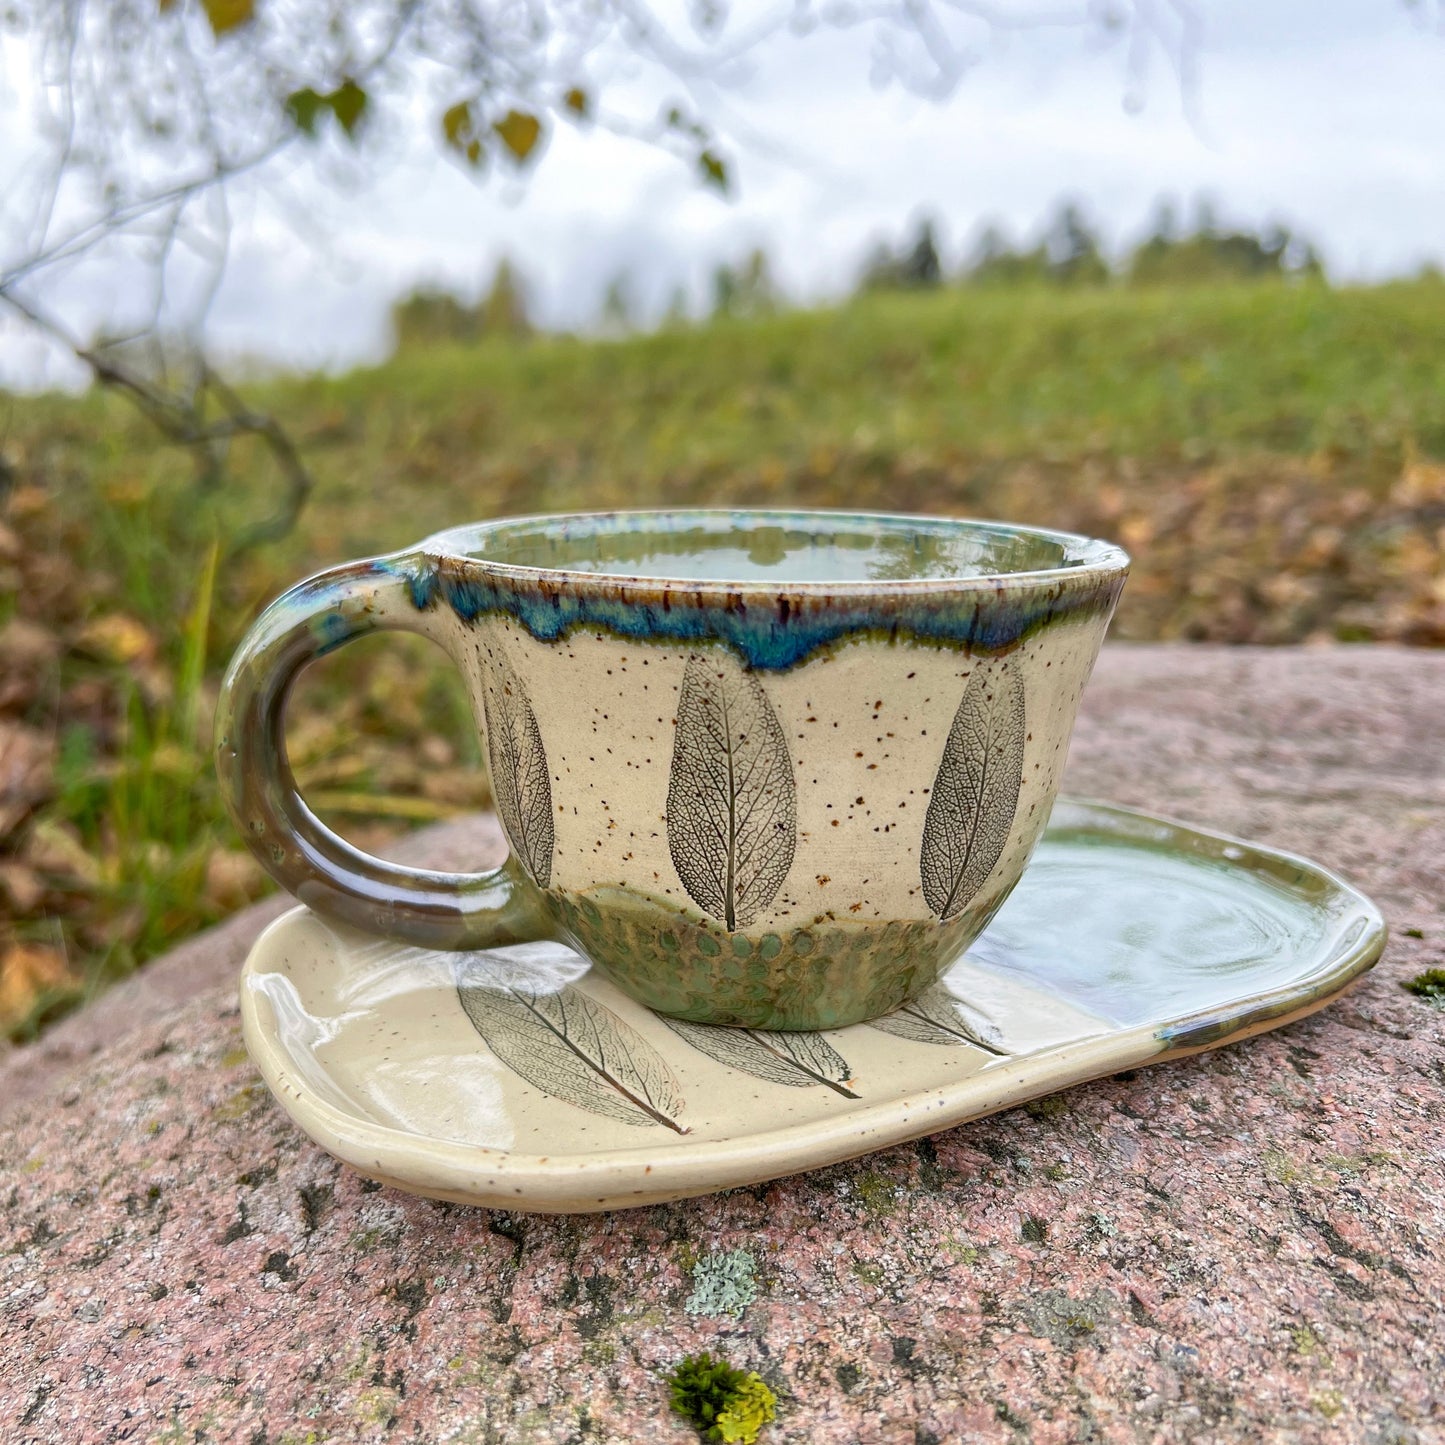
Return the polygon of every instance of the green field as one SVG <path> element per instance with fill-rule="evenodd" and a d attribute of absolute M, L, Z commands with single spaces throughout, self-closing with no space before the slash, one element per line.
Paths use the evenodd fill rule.
<path fill-rule="evenodd" d="M 398 548 L 441 526 L 491 515 L 577 507 L 745 502 L 932 510 L 1046 523 L 1121 539 L 1137 556 L 1116 636 L 1262 642 L 1318 640 L 1445 643 L 1445 284 L 1420 282 L 1364 290 L 1278 283 L 1183 289 L 983 290 L 871 295 L 839 309 L 730 322 L 607 343 L 558 338 L 410 350 L 381 367 L 334 379 L 274 380 L 250 389 L 298 438 L 318 482 L 315 499 L 290 538 L 235 559 L 225 541 L 268 504 L 275 479 L 261 450 L 238 443 L 223 487 L 198 492 L 187 457 L 164 449 L 119 399 L 0 398 L 0 742 L 22 782 L 0 804 L 0 1023 L 17 1034 L 253 896 L 261 884 L 219 819 L 205 743 L 218 675 L 237 639 L 264 600 L 303 572 L 340 559 Z M 299 698 L 291 737 L 299 771 L 326 814 L 361 840 L 486 800 L 466 711 L 443 659 L 411 639 L 366 643 L 323 665 Z"/>

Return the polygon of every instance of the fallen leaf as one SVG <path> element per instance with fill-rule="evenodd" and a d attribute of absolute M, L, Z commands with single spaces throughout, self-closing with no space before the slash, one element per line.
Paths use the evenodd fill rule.
<path fill-rule="evenodd" d="M 210 760 L 203 754 L 199 755 L 175 742 L 165 741 L 156 745 L 145 760 L 145 766 L 152 775 L 165 777 L 182 782 L 194 780 L 200 772 L 210 767 Z"/>
<path fill-rule="evenodd" d="M 55 747 L 50 737 L 21 723 L 0 718 L 0 840 L 8 837 L 31 812 L 52 795 L 55 758 Z"/>
<path fill-rule="evenodd" d="M 148 909 L 143 905 L 138 903 L 117 912 L 109 912 L 83 925 L 80 931 L 81 942 L 98 951 L 112 949 L 118 943 L 133 943 L 141 934 L 150 920 Z"/>
<path fill-rule="evenodd" d="M 71 971 L 63 954 L 50 946 L 21 942 L 9 944 L 0 955 L 0 1031 L 9 1034 L 25 1023 L 35 1011 L 37 1005 L 48 996 L 74 991 L 80 983 Z"/>
<path fill-rule="evenodd" d="M 11 911 L 17 915 L 34 914 L 45 895 L 46 887 L 33 869 L 20 862 L 7 860 L 0 862 L 0 889 L 8 899 Z"/>
<path fill-rule="evenodd" d="M 51 630 L 21 617 L 12 617 L 0 631 L 0 711 L 17 712 L 26 709 L 53 681 L 50 670 L 60 650 L 60 641 Z"/>
<path fill-rule="evenodd" d="M 422 737 L 418 744 L 417 751 L 422 761 L 433 767 L 444 768 L 455 763 L 455 750 L 447 740 L 438 734 L 432 733 Z"/>
<path fill-rule="evenodd" d="M 0 669 L 23 667 L 41 667 L 53 661 L 61 650 L 60 640 L 52 630 L 38 623 L 17 616 L 11 618 L 0 630 Z"/>
<path fill-rule="evenodd" d="M 1422 506 L 1445 499 L 1445 465 L 1423 461 L 1418 458 L 1412 458 L 1403 469 L 1400 478 L 1390 492 L 1390 500 L 1398 505 L 1407 506 Z"/>
<path fill-rule="evenodd" d="M 1155 533 L 1154 522 L 1148 516 L 1135 515 L 1123 519 L 1116 528 L 1119 538 L 1125 549 L 1136 555 L 1144 551 L 1153 540 Z"/>
<path fill-rule="evenodd" d="M 75 635 L 72 645 L 77 652 L 101 662 L 114 665 L 124 665 L 140 660 L 149 660 L 155 655 L 155 642 L 149 631 L 137 620 L 124 614 L 115 613 L 95 618 L 85 623 Z"/>
<path fill-rule="evenodd" d="M 323 814 L 339 814 L 368 819 L 392 818 L 418 822 L 428 822 L 454 817 L 468 810 L 449 802 L 436 802 L 424 797 L 317 790 L 308 794 L 308 800 L 316 812 Z"/>
<path fill-rule="evenodd" d="M 110 716 L 113 699 L 111 690 L 100 677 L 79 679 L 67 688 L 62 698 L 62 709 L 65 716 L 77 723 L 84 717 L 93 727 L 99 727 L 101 719 Z"/>
<path fill-rule="evenodd" d="M 266 876 L 251 854 L 216 848 L 207 859 L 204 892 L 206 902 L 219 911 L 229 911 L 240 908 L 262 895 L 266 887 Z"/>
<path fill-rule="evenodd" d="M 23 591 L 26 613 L 33 617 L 40 617 L 51 623 L 85 617 L 87 609 L 93 609 L 99 594 L 99 580 L 78 568 L 69 556 L 29 553 L 23 560 Z"/>
<path fill-rule="evenodd" d="M 130 674 L 140 695 L 150 708 L 159 708 L 172 702 L 175 694 L 175 681 L 168 669 L 156 661 L 138 660 L 130 666 Z"/>
<path fill-rule="evenodd" d="M 49 493 L 42 487 L 32 484 L 27 484 L 15 488 L 11 491 L 6 508 L 8 516 L 18 521 L 22 521 L 43 515 L 51 509 L 51 499 Z"/>
<path fill-rule="evenodd" d="M 103 877 L 100 861 L 86 849 L 77 832 L 71 825 L 51 819 L 40 819 L 31 830 L 24 851 L 24 861 L 39 872 L 64 880 L 75 879 L 89 885 L 98 885 Z"/>
<path fill-rule="evenodd" d="M 136 507 L 149 501 L 152 495 L 150 486 L 143 477 L 122 477 L 104 484 L 102 493 L 106 501 L 118 507 Z"/>
<path fill-rule="evenodd" d="M 445 804 L 455 809 L 482 809 L 492 800 L 485 774 L 480 768 L 441 768 L 425 773 L 420 780 L 422 795 L 433 802 Z"/>

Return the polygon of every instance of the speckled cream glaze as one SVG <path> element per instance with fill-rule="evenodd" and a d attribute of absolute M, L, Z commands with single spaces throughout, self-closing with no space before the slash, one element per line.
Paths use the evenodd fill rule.
<path fill-rule="evenodd" d="M 976 937 L 1018 880 L 1050 812 L 1079 700 L 1125 577 L 1127 558 L 1100 542 L 986 524 L 834 514 L 679 513 L 532 520 L 446 533 L 411 552 L 326 573 L 285 596 L 260 620 L 229 674 L 218 730 L 218 758 L 230 806 L 259 859 L 285 885 L 325 916 L 433 947 L 473 948 L 528 936 L 566 938 L 639 1002 L 694 1020 L 767 1028 L 832 1028 L 889 1011 L 929 986 Z M 421 631 L 442 645 L 461 667 L 487 742 L 494 792 L 515 853 L 505 873 L 482 878 L 410 874 L 346 848 L 303 807 L 277 740 L 288 680 L 311 657 L 378 626 Z M 897 547 L 911 525 L 930 546 L 977 545 L 979 563 L 958 576 L 826 581 L 670 579 L 520 565 L 506 560 L 509 527 L 514 551 L 547 559 L 548 545 L 626 555 L 628 538 L 685 529 L 725 539 L 762 521 L 791 535 L 841 537 L 851 547 L 874 525 Z M 683 760 L 679 720 L 692 674 L 750 715 L 726 777 L 771 769 L 776 832 L 740 837 L 728 854 L 742 870 L 764 848 L 773 872 L 728 917 L 679 860 L 677 808 L 668 805 Z M 1017 703 L 1017 802 L 998 830 L 996 861 L 946 913 L 928 898 L 920 863 L 932 797 L 963 700 L 1002 692 Z"/>
<path fill-rule="evenodd" d="M 980 668 L 1018 671 L 1024 680 L 1027 725 L 1022 790 L 1010 838 L 993 876 L 1017 877 L 1044 823 L 1061 774 L 1076 710 L 1103 632 L 1101 618 L 1056 623 L 996 659 L 938 646 L 864 640 L 836 645 L 761 681 L 787 736 L 797 792 L 797 846 L 794 862 L 775 901 L 749 932 L 835 923 L 930 919 L 919 878 L 919 846 L 930 792 L 946 737 L 969 680 Z M 437 628 L 471 685 L 478 712 L 493 658 L 502 653 L 527 685 L 550 765 L 556 828 L 551 884 L 577 893 L 596 888 L 624 889 L 685 910 L 690 902 L 668 855 L 666 803 L 679 690 L 692 649 L 624 642 L 605 634 L 580 631 L 557 643 L 538 642 L 510 618 L 487 617 L 465 624 L 441 615 Z"/>

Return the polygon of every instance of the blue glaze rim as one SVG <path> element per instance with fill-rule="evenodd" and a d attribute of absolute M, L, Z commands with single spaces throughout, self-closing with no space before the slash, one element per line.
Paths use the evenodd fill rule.
<path fill-rule="evenodd" d="M 1111 615 L 1128 573 L 1129 557 L 1114 544 L 1060 531 L 988 521 L 910 514 L 741 508 L 538 514 L 449 529 L 373 565 L 405 582 L 412 605 L 423 613 L 443 603 L 465 623 L 489 614 L 509 616 L 540 641 L 556 642 L 579 630 L 600 630 L 634 642 L 726 643 L 758 671 L 786 671 L 818 651 L 863 633 L 995 654 L 1010 650 L 1047 625 L 1066 618 Z M 1065 560 L 1056 566 L 945 577 L 791 582 L 773 579 L 701 580 L 530 566 L 483 556 L 488 540 L 529 529 L 599 536 L 704 528 L 724 538 L 744 526 L 761 524 L 820 534 L 908 528 L 937 535 L 983 533 L 1000 540 L 1040 541 L 1058 547 Z"/>

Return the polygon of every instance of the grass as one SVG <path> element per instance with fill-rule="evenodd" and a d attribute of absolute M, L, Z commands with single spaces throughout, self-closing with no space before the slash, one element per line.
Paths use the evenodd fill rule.
<path fill-rule="evenodd" d="M 1445 322 L 1445 286 L 1417 285 L 1335 292 L 1312 286 L 1248 286 L 1190 291 L 987 291 L 873 296 L 839 310 L 715 324 L 704 334 L 673 332 L 610 345 L 564 340 L 404 355 L 383 369 L 309 387 L 309 399 L 353 418 L 365 406 L 370 436 L 384 444 L 415 444 L 412 476 L 435 482 L 439 465 L 461 467 L 447 488 L 468 485 L 478 465 L 542 481 L 546 506 L 586 503 L 599 485 L 625 494 L 669 476 L 697 487 L 742 477 L 758 487 L 778 468 L 791 475 L 846 455 L 856 463 L 913 456 L 934 461 L 1108 455 L 1203 457 L 1250 449 L 1352 453 L 1409 440 L 1429 453 L 1445 451 L 1445 413 L 1439 326 Z M 477 457 L 454 455 L 459 409 Z M 470 376 L 478 393 L 461 411 L 458 375 Z M 555 464 L 544 480 L 534 476 L 543 455 Z"/>
<path fill-rule="evenodd" d="M 0 725 L 36 754 L 35 787 L 0 817 L 0 1025 L 17 1036 L 259 893 L 265 885 L 221 820 L 209 760 L 209 722 L 224 661 L 263 602 L 299 575 L 335 561 L 400 548 L 443 526 L 488 515 L 659 502 L 836 505 L 1004 516 L 1115 536 L 1137 556 L 1116 636 L 1263 642 L 1376 639 L 1445 643 L 1445 284 L 1420 282 L 1360 290 L 1270 283 L 1172 290 L 968 291 L 870 296 L 844 307 L 601 343 L 565 338 L 409 350 L 383 366 L 335 378 L 276 379 L 250 388 L 298 437 L 319 486 L 294 535 L 242 558 L 227 557 L 225 540 L 267 503 L 275 480 L 261 451 L 237 445 L 228 488 L 198 494 L 185 456 L 159 448 L 145 425 L 112 396 L 0 400 Z M 486 801 L 465 699 L 444 658 L 416 639 L 367 640 L 318 666 L 298 691 L 289 740 L 300 776 L 320 810 L 361 843 Z"/>

